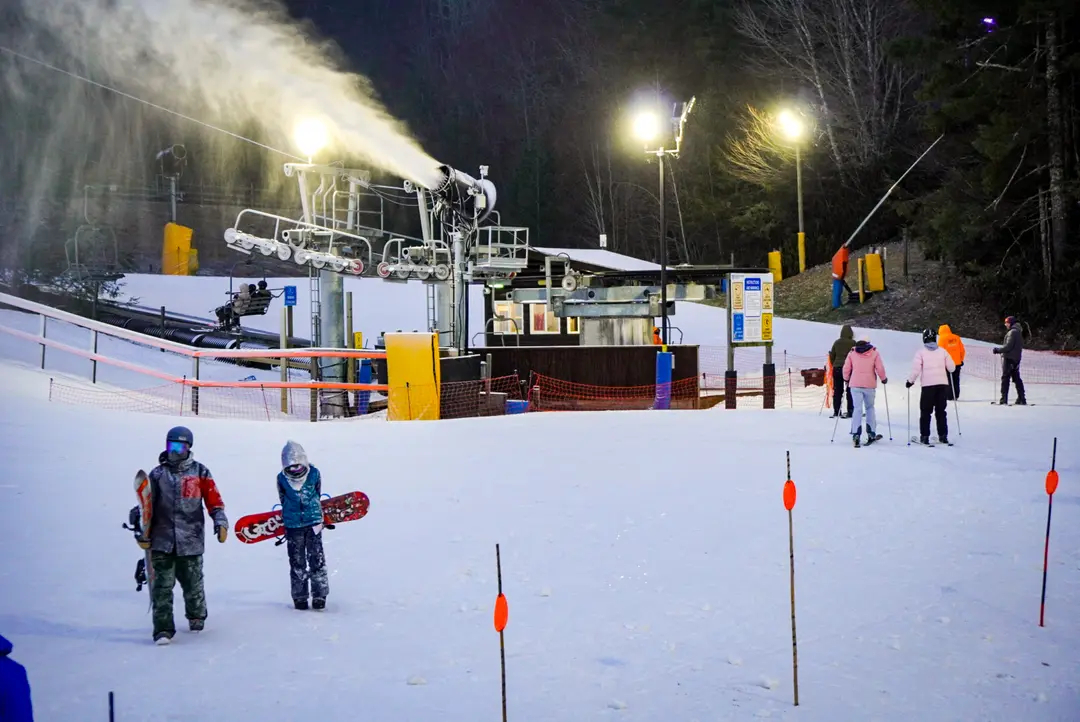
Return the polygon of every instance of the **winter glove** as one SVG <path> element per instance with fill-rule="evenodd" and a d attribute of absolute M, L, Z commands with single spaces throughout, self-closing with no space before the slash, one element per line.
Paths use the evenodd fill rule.
<path fill-rule="evenodd" d="M 909 381 L 906 381 L 905 383 L 905 387 L 909 389 L 914 385 L 913 382 Z"/>
<path fill-rule="evenodd" d="M 228 529 L 225 525 L 219 524 L 215 524 L 215 532 L 217 536 L 219 543 L 223 543 L 226 541 L 228 533 Z"/>
<path fill-rule="evenodd" d="M 319 535 L 323 528 L 323 524 L 320 523 L 320 524 L 313 525 L 312 530 L 315 535 Z"/>
<path fill-rule="evenodd" d="M 996 347 L 992 349 L 992 353 L 995 354 L 999 354 L 1001 353 L 1001 349 Z"/>
<path fill-rule="evenodd" d="M 888 379 L 886 378 L 881 379 L 881 384 L 885 385 L 888 383 Z"/>
<path fill-rule="evenodd" d="M 140 548 L 144 550 L 149 550 L 151 546 L 151 542 L 149 539 L 145 539 L 137 538 L 136 541 Z"/>

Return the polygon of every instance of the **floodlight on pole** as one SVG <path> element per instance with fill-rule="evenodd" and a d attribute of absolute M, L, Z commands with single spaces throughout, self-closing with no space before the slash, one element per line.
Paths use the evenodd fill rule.
<path fill-rule="evenodd" d="M 806 268 L 805 231 L 804 223 L 800 144 L 804 138 L 806 130 L 805 124 L 794 112 L 787 110 L 783 110 L 776 116 L 776 122 L 782 135 L 794 146 L 795 154 L 797 182 L 798 224 L 797 247 L 799 267 L 799 273 L 804 272 Z"/>
<path fill-rule="evenodd" d="M 665 119 L 657 112 L 647 109 L 639 111 L 633 118 L 633 131 L 636 138 L 644 143 L 646 156 L 656 156 L 658 163 L 659 177 L 660 281 L 661 339 L 663 352 L 667 352 L 669 337 L 669 328 L 667 304 L 667 239 L 665 217 L 665 156 L 671 156 L 677 158 L 680 152 L 686 120 L 696 101 L 696 97 L 692 97 L 689 102 L 673 105 L 671 117 Z M 663 129 L 668 122 L 667 130 Z"/>
<path fill-rule="evenodd" d="M 796 142 L 802 139 L 805 131 L 805 125 L 796 115 L 786 110 L 779 113 L 777 117 L 777 122 L 781 131 L 789 141 Z"/>
<path fill-rule="evenodd" d="M 647 143 L 655 140 L 660 133 L 660 122 L 658 116 L 653 111 L 642 111 L 635 116 L 633 127 L 634 134 L 637 139 Z"/>
<path fill-rule="evenodd" d="M 328 141 L 328 132 L 324 123 L 314 118 L 307 118 L 298 122 L 294 130 L 293 139 L 295 144 L 302 154 L 310 159 L 326 146 Z"/>

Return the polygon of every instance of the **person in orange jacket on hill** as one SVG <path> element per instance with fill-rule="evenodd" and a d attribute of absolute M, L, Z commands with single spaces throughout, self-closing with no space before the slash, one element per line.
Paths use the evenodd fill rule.
<path fill-rule="evenodd" d="M 834 255 L 832 259 L 832 278 L 841 282 L 846 291 L 850 294 L 854 293 L 846 281 L 846 274 L 848 270 L 850 253 L 846 246 L 842 246 Z"/>
<path fill-rule="evenodd" d="M 960 392 L 960 370 L 963 365 L 966 352 L 963 342 L 957 334 L 953 333 L 948 325 L 940 325 L 938 332 L 938 345 L 947 351 L 955 365 L 955 370 L 951 372 L 952 390 L 951 398 L 958 399 Z"/>

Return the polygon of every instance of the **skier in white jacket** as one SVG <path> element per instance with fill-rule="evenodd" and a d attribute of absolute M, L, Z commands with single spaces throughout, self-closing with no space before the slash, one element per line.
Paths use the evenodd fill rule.
<path fill-rule="evenodd" d="M 929 444 L 930 422 L 931 412 L 935 416 L 938 436 L 940 443 L 948 443 L 947 408 L 950 385 L 950 375 L 956 368 L 955 363 L 946 350 L 939 347 L 936 341 L 938 335 L 931 329 L 926 329 L 922 332 L 923 346 L 915 355 L 911 374 L 905 385 L 909 390 L 920 378 L 922 382 L 922 390 L 920 402 L 920 443 Z"/>

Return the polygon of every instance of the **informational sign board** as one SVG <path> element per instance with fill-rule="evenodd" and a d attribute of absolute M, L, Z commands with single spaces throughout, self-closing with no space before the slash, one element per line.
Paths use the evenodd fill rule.
<path fill-rule="evenodd" d="M 284 286 L 284 305 L 287 307 L 296 306 L 297 300 L 297 286 Z"/>
<path fill-rule="evenodd" d="M 735 344 L 752 344 L 771 343 L 773 339 L 774 285 L 772 272 L 761 274 L 732 274 L 730 294 L 731 306 L 731 342 Z"/>

